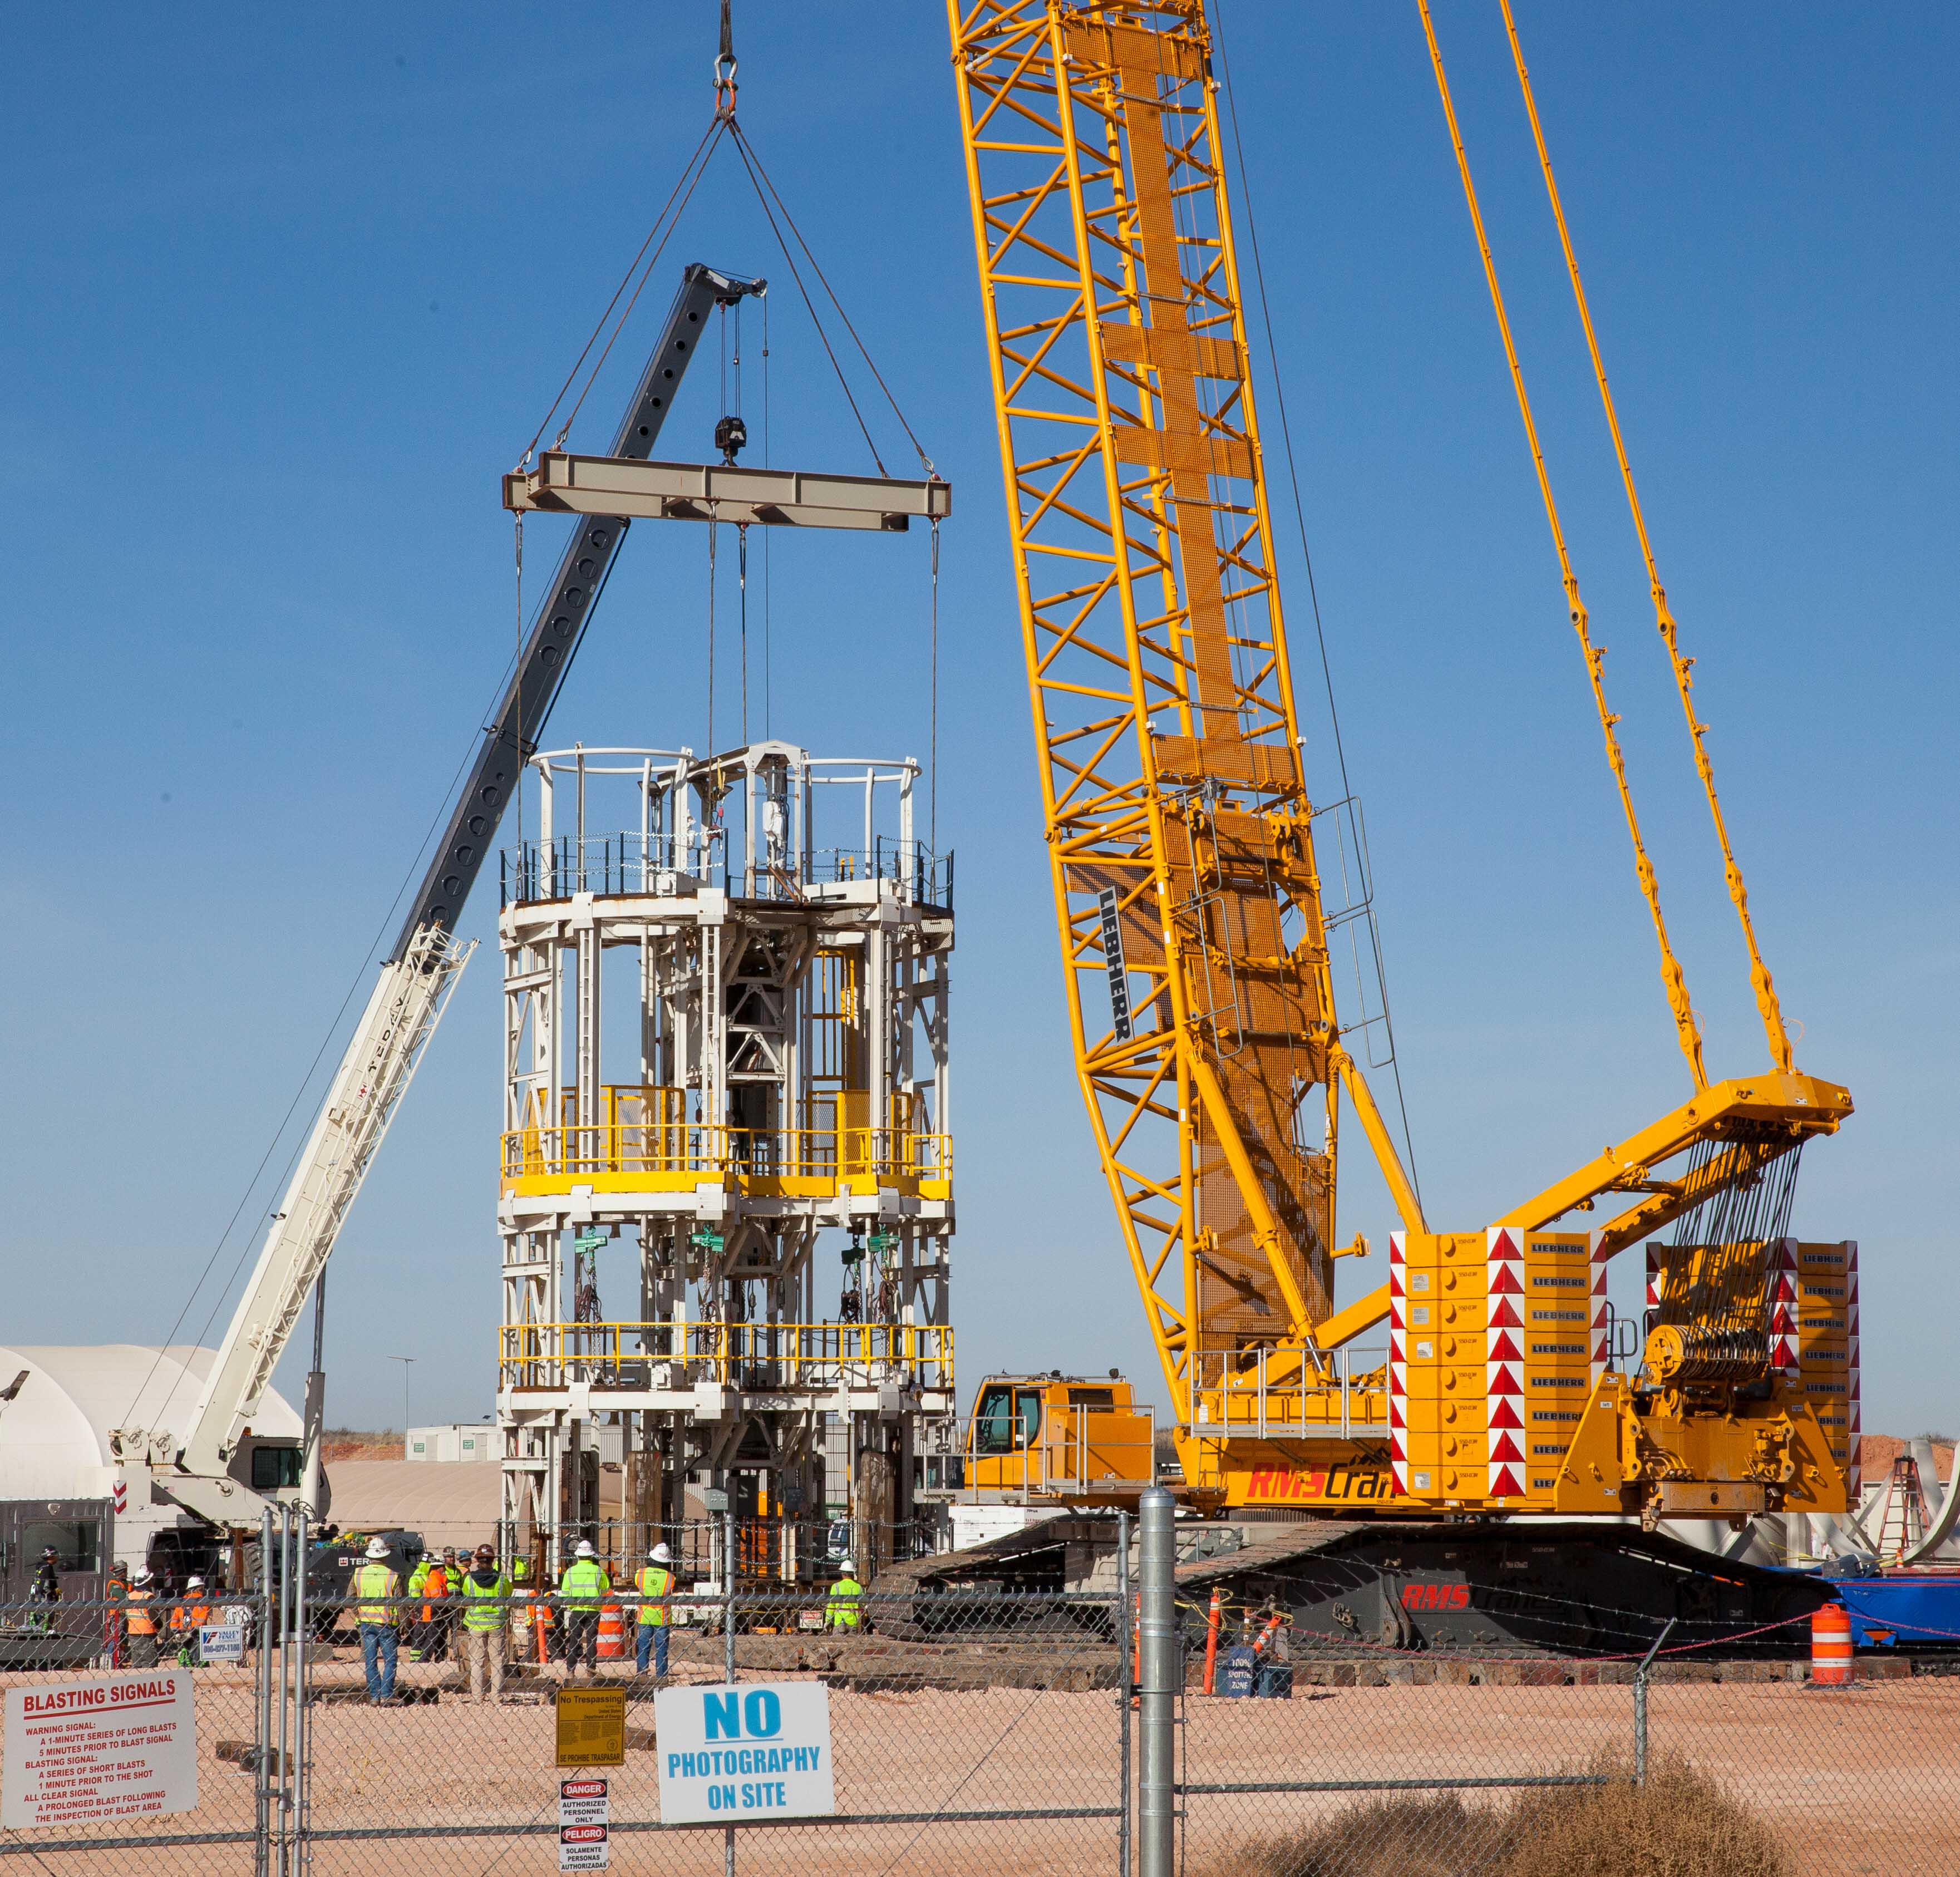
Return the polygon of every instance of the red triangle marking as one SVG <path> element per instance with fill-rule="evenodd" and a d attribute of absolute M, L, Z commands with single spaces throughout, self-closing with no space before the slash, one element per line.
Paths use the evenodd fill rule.
<path fill-rule="evenodd" d="M 1592 1360 L 1596 1363 L 1603 1363 L 1608 1359 L 1608 1342 L 1607 1338 L 1601 1338 L 1594 1350 Z"/>
<path fill-rule="evenodd" d="M 1607 1322 L 1609 1312 L 1609 1306 L 1602 1303 L 1599 1309 L 1595 1313 L 1590 1326 L 1596 1328 L 1603 1327 Z"/>
<path fill-rule="evenodd" d="M 1405 1452 L 1400 1433 L 1392 1433 L 1391 1436 L 1390 1447 L 1392 1459 L 1399 1461 L 1405 1460 L 1407 1456 Z"/>
<path fill-rule="evenodd" d="M 1591 1294 L 1596 1296 L 1605 1295 L 1607 1288 L 1606 1272 L 1602 1266 L 1593 1284 Z"/>
<path fill-rule="evenodd" d="M 1522 1464 L 1523 1456 L 1510 1433 L 1505 1433 L 1500 1435 L 1491 1451 L 1491 1458 L 1494 1462 L 1510 1462 Z"/>
<path fill-rule="evenodd" d="M 1490 1326 L 1494 1328 L 1522 1328 L 1522 1324 L 1515 1306 L 1508 1301 L 1500 1299 L 1490 1315 Z"/>
<path fill-rule="evenodd" d="M 1401 1297 L 1405 1294 L 1398 1271 L 1392 1266 L 1389 1282 L 1389 1293 L 1392 1298 Z"/>
<path fill-rule="evenodd" d="M 1488 1286 L 1489 1295 L 1521 1295 L 1523 1289 L 1516 1271 L 1508 1264 L 1498 1264 L 1493 1269 Z"/>
<path fill-rule="evenodd" d="M 1521 1430 L 1522 1424 L 1512 1404 L 1507 1399 L 1499 1399 L 1493 1403 L 1488 1424 L 1491 1430 L 1507 1428 Z"/>
<path fill-rule="evenodd" d="M 1515 1472 L 1510 1467 L 1501 1467 L 1491 1469 L 1488 1497 L 1499 1497 L 1521 1496 Z"/>
<path fill-rule="evenodd" d="M 1392 1430 L 1403 1429 L 1405 1424 L 1398 1401 L 1395 1397 L 1391 1396 L 1389 1424 Z"/>
<path fill-rule="evenodd" d="M 1499 1228 L 1490 1248 L 1489 1256 L 1493 1258 L 1516 1258 L 1521 1254 L 1509 1228 Z"/>
<path fill-rule="evenodd" d="M 1501 1363 L 1488 1365 L 1495 1369 L 1495 1374 L 1491 1377 L 1487 1386 L 1487 1394 L 1492 1395 L 1520 1395 L 1522 1389 L 1516 1370 Z"/>
<path fill-rule="evenodd" d="M 1500 1331 L 1493 1339 L 1487 1354 L 1487 1362 L 1516 1362 L 1522 1360 L 1522 1354 L 1515 1340 L 1507 1334 Z"/>

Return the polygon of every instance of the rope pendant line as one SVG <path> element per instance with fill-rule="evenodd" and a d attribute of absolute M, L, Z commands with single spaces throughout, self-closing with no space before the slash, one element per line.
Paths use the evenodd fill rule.
<path fill-rule="evenodd" d="M 1446 119 L 1544 507 L 1558 559 L 1571 622 L 1580 643 L 1612 770 L 1634 851 L 1637 876 L 1654 927 L 1661 957 L 1661 975 L 1682 1049 L 1698 1091 L 1707 1086 L 1700 1029 L 1662 915 L 1656 877 L 1642 836 L 1615 727 L 1621 718 L 1608 706 L 1602 679 L 1605 647 L 1595 644 L 1565 539 L 1443 65 L 1428 0 L 1417 0 Z"/>
<path fill-rule="evenodd" d="M 1510 0 L 1500 0 L 1515 66 L 1628 505 L 1647 571 L 1657 630 L 1666 647 L 1694 751 L 1694 758 L 1720 847 L 1727 889 L 1740 922 L 1750 961 L 1752 981 L 1771 1058 L 1782 1072 L 1794 1072 L 1793 1049 L 1784 1025 L 1773 979 L 1761 956 L 1748 908 L 1745 885 L 1728 835 L 1704 737 L 1708 727 L 1697 719 L 1691 693 L 1693 659 L 1683 657 L 1678 647 L 1678 629 L 1659 577 L 1548 151 Z"/>

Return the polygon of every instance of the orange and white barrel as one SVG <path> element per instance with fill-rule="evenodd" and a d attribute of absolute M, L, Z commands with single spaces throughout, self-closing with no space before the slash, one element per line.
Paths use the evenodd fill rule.
<path fill-rule="evenodd" d="M 602 1606 L 598 1627 L 597 1654 L 600 1659 L 617 1659 L 625 1654 L 625 1631 L 622 1607 L 618 1602 L 607 1602 Z"/>
<path fill-rule="evenodd" d="M 1849 1683 L 1853 1677 L 1853 1649 L 1850 1615 L 1842 1604 L 1826 1605 L 1813 1613 L 1812 1621 L 1812 1680 L 1814 1684 L 1841 1685 Z"/>

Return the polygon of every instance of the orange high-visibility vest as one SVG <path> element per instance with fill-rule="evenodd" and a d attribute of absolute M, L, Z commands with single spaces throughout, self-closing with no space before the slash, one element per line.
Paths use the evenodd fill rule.
<path fill-rule="evenodd" d="M 154 1613 L 152 1607 L 154 1593 L 151 1589 L 132 1588 L 129 1593 L 127 1625 L 129 1633 L 133 1635 L 154 1635 L 158 1633 Z"/>
<path fill-rule="evenodd" d="M 425 1596 L 434 1598 L 446 1597 L 448 1588 L 447 1574 L 444 1567 L 438 1562 L 431 1567 L 425 1578 L 422 1587 Z M 433 1602 L 425 1602 L 421 1615 L 425 1622 L 433 1621 L 436 1613 Z"/>

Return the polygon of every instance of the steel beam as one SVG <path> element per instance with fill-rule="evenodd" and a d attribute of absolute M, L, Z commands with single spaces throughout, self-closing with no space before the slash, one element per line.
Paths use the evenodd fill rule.
<path fill-rule="evenodd" d="M 533 469 L 508 473 L 503 479 L 503 505 L 514 512 L 537 511 L 889 532 L 905 532 L 914 516 L 937 520 L 951 513 L 951 485 L 940 479 L 920 481 L 815 473 L 731 464 L 686 464 L 549 452 L 542 453 Z"/>

